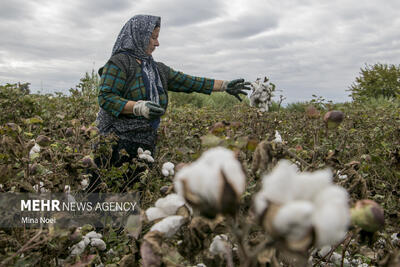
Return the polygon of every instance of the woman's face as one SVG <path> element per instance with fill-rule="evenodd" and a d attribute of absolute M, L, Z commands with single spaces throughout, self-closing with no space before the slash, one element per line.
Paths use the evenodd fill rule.
<path fill-rule="evenodd" d="M 159 46 L 158 38 L 160 30 L 160 27 L 156 27 L 152 33 L 151 38 L 150 36 L 149 44 L 146 50 L 146 53 L 149 55 L 151 55 L 153 51 L 154 51 L 157 46 Z"/>

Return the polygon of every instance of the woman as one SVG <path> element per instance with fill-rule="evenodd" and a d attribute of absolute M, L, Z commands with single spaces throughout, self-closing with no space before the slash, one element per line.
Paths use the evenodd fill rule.
<path fill-rule="evenodd" d="M 151 151 L 154 155 L 157 135 L 157 129 L 160 122 L 160 117 L 164 114 L 168 104 L 168 91 L 172 91 L 189 93 L 196 92 L 208 94 L 218 91 L 225 91 L 240 99 L 239 94 L 247 94 L 243 90 L 249 90 L 248 83 L 244 83 L 243 79 L 228 81 L 216 80 L 191 76 L 174 70 L 160 62 L 155 62 L 151 54 L 159 45 L 158 38 L 160 30 L 160 17 L 148 15 L 138 15 L 133 17 L 124 25 L 114 45 L 111 57 L 104 67 L 99 70 L 101 78 L 98 100 L 100 107 L 97 119 L 98 127 L 102 134 L 114 133 L 119 137 L 118 144 L 113 147 L 113 156 L 110 162 L 114 165 L 118 165 L 136 156 L 138 147 Z M 129 158 L 121 159 L 118 152 L 124 148 L 129 154 Z"/>

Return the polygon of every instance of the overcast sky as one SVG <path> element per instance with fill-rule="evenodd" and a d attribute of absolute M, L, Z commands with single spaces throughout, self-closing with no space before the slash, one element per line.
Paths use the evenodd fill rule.
<path fill-rule="evenodd" d="M 400 64 L 400 0 L 366 0 L 362 1 L 346 0 L 323 1 L 317 0 L 201 0 L 41 0 L 32 1 L 20 0 L 1 0 L 0 8 L 0 84 L 18 82 L 30 82 L 32 91 L 52 92 L 59 91 L 66 92 L 77 84 L 86 71 L 99 68 L 107 61 L 118 33 L 127 20 L 135 14 L 149 14 L 161 16 L 160 45 L 153 54 L 156 61 L 161 61 L 173 68 L 192 75 L 221 79 L 234 79 L 240 77 L 253 81 L 258 77 L 268 76 L 287 99 L 285 103 L 310 100 L 314 94 L 336 102 L 350 101 L 346 91 L 365 64 L 383 63 Z"/>

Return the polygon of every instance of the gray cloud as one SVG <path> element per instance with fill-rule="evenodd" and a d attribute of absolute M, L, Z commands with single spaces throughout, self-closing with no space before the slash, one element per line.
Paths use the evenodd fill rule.
<path fill-rule="evenodd" d="M 372 64 L 379 62 L 398 64 L 400 57 L 400 43 L 397 36 L 400 23 L 397 13 L 400 8 L 400 2 L 393 0 L 383 2 L 374 0 L 363 3 L 345 0 L 326 2 L 315 0 L 300 1 L 296 0 L 277 1 L 269 0 L 234 0 L 230 1 L 214 0 L 198 1 L 176 0 L 167 1 L 157 0 L 117 0 L 81 1 L 41 0 L 37 1 L 7 0 L 2 2 L 0 12 L 0 83 L 21 81 L 31 82 L 33 89 L 45 91 L 66 91 L 78 83 L 84 72 L 101 66 L 107 61 L 116 37 L 124 23 L 135 14 L 154 14 L 162 17 L 162 29 L 160 35 L 160 45 L 154 54 L 154 58 L 188 74 L 223 79 L 242 77 L 251 80 L 267 75 L 279 88 L 283 89 L 288 102 L 308 100 L 313 93 L 335 101 L 348 100 L 346 90 L 365 63 Z"/>

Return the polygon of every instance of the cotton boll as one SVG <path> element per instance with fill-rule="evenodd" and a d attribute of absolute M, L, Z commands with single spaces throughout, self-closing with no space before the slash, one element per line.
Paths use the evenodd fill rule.
<path fill-rule="evenodd" d="M 268 206 L 268 199 L 261 193 L 263 192 L 260 192 L 256 193 L 253 199 L 253 203 L 254 211 L 255 212 L 257 216 L 261 216 Z"/>
<path fill-rule="evenodd" d="M 85 247 L 90 244 L 90 238 L 86 236 L 84 236 L 83 240 Z"/>
<path fill-rule="evenodd" d="M 182 168 L 176 175 L 174 181 L 174 187 L 177 193 L 188 201 L 188 203 L 199 208 L 202 214 L 211 218 L 218 212 L 229 213 L 234 213 L 235 203 L 244 191 L 245 187 L 245 176 L 240 164 L 235 157 L 233 152 L 225 148 L 217 147 L 204 152 L 202 156 L 195 162 Z"/>
<path fill-rule="evenodd" d="M 311 202 L 307 201 L 293 201 L 284 205 L 280 208 L 273 221 L 273 225 L 279 234 L 285 236 L 288 240 L 293 241 L 298 241 L 302 239 L 309 233 L 312 226 L 312 214 L 314 210 L 314 206 Z"/>
<path fill-rule="evenodd" d="M 162 169 L 162 174 L 167 177 L 167 176 L 174 175 L 174 167 L 175 167 L 173 163 L 169 162 L 167 162 L 163 164 Z"/>
<path fill-rule="evenodd" d="M 168 215 L 164 213 L 161 209 L 154 207 L 150 207 L 152 208 L 148 208 L 145 213 L 148 220 L 149 221 L 151 221 L 166 217 Z"/>
<path fill-rule="evenodd" d="M 88 233 L 84 236 L 91 239 L 92 238 L 98 238 L 98 239 L 102 238 L 102 235 L 99 233 L 94 232 L 96 231 L 92 231 Z"/>
<path fill-rule="evenodd" d="M 36 183 L 33 187 L 34 191 L 38 193 L 39 191 L 39 185 L 37 184 Z"/>
<path fill-rule="evenodd" d="M 138 157 L 141 159 L 143 159 L 147 161 L 148 162 L 152 162 L 150 163 L 154 162 L 154 158 L 151 156 L 147 154 L 143 153 L 141 155 L 140 153 Z"/>
<path fill-rule="evenodd" d="M 156 207 L 160 209 L 166 214 L 171 215 L 175 215 L 175 214 L 179 207 L 183 206 L 185 203 L 185 201 L 180 195 L 176 194 L 170 194 L 166 196 L 166 197 L 158 199 L 155 204 L 155 208 Z"/>
<path fill-rule="evenodd" d="M 44 187 L 44 183 L 42 182 L 38 182 L 40 183 L 33 186 L 34 191 L 38 193 L 40 192 L 41 193 L 45 193 L 50 191 Z"/>
<path fill-rule="evenodd" d="M 70 251 L 71 256 L 74 256 L 81 255 L 84 251 L 87 245 L 86 246 L 83 240 L 71 247 L 71 253 Z"/>
<path fill-rule="evenodd" d="M 317 194 L 314 199 L 314 202 L 317 207 L 320 206 L 325 205 L 325 203 L 336 203 L 340 205 L 345 206 L 348 208 L 348 201 L 349 199 L 347 191 L 343 188 L 339 186 L 335 185 L 331 185 L 328 187 L 326 187 Z"/>
<path fill-rule="evenodd" d="M 97 248 L 98 249 L 102 251 L 106 250 L 106 243 L 102 240 L 98 238 L 92 238 L 91 241 L 90 245 Z"/>
<path fill-rule="evenodd" d="M 228 181 L 234 188 L 237 194 L 239 195 L 243 193 L 245 189 L 245 176 L 239 161 L 236 158 L 234 154 L 231 150 L 221 147 L 217 147 L 204 152 L 200 158 L 200 162 L 204 162 L 204 165 L 217 170 L 222 170 L 224 173 Z"/>
<path fill-rule="evenodd" d="M 289 202 L 295 198 L 295 194 L 294 194 L 297 190 L 294 185 L 294 179 L 296 179 L 298 169 L 296 165 L 287 160 L 280 160 L 274 169 L 268 174 L 263 176 L 263 185 L 261 190 L 263 194 L 268 200 L 277 204 L 281 204 Z"/>
<path fill-rule="evenodd" d="M 282 141 L 283 143 L 282 138 L 279 132 L 276 130 L 275 133 L 275 138 L 272 142 L 278 143 L 282 143 Z"/>
<path fill-rule="evenodd" d="M 163 175 L 163 176 L 168 177 L 170 174 L 170 172 L 166 169 L 163 168 L 161 171 Z"/>
<path fill-rule="evenodd" d="M 400 233 L 394 233 L 390 236 L 391 240 L 391 243 L 395 246 L 400 246 Z"/>
<path fill-rule="evenodd" d="M 41 150 L 41 148 L 39 144 L 35 143 L 35 144 L 31 149 L 29 153 L 29 156 L 31 157 L 34 155 L 32 154 L 39 153 Z"/>
<path fill-rule="evenodd" d="M 328 169 L 323 169 L 325 170 L 320 170 L 312 172 L 307 172 L 299 173 L 293 181 L 293 188 L 295 189 L 294 198 L 296 199 L 309 200 L 313 200 L 318 193 L 325 188 L 332 184 L 332 172 Z"/>
<path fill-rule="evenodd" d="M 150 231 L 158 231 L 162 233 L 167 237 L 171 237 L 178 231 L 185 221 L 185 218 L 182 216 L 170 216 L 163 219 L 151 227 Z"/>
<path fill-rule="evenodd" d="M 228 238 L 226 235 L 222 234 L 220 235 L 215 236 L 211 244 L 210 245 L 209 251 L 214 255 L 218 255 L 221 254 L 223 255 L 227 253 L 229 248 Z"/>
<path fill-rule="evenodd" d="M 217 171 L 211 168 L 204 168 L 205 166 L 199 162 L 195 162 L 181 169 L 175 176 L 174 183 L 174 187 L 177 193 L 181 196 L 187 198 L 188 192 L 187 194 L 186 190 L 190 190 L 190 192 L 199 197 L 203 201 L 210 203 L 216 203 L 219 197 L 219 190 L 222 186 L 222 182 Z"/>
<path fill-rule="evenodd" d="M 71 192 L 71 187 L 69 185 L 65 185 L 64 190 L 64 192 L 69 193 Z"/>
<path fill-rule="evenodd" d="M 89 185 L 89 180 L 86 178 L 84 178 L 81 182 L 82 189 L 85 190 Z"/>
<path fill-rule="evenodd" d="M 319 193 L 315 199 L 315 204 L 316 208 L 312 218 L 317 238 L 316 245 L 319 247 L 326 245 L 333 245 L 343 240 L 347 232 L 350 221 L 350 216 L 348 204 L 348 195 L 344 188 L 337 186 L 331 186 L 326 188 Z"/>

